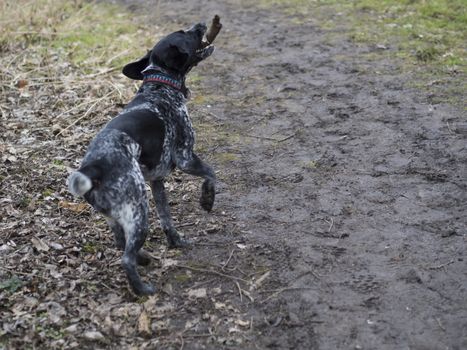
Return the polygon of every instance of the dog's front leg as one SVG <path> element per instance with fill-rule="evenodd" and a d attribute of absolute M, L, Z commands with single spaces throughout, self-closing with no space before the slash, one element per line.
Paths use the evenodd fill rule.
<path fill-rule="evenodd" d="M 151 187 L 156 206 L 157 213 L 161 224 L 162 229 L 166 236 L 168 242 L 169 248 L 180 248 L 184 247 L 188 245 L 188 241 L 181 237 L 176 230 L 173 223 L 171 215 L 170 210 L 165 191 L 163 180 L 155 180 L 151 182 Z"/>
<path fill-rule="evenodd" d="M 177 163 L 177 167 L 184 172 L 196 176 L 203 177 L 205 180 L 202 185 L 201 191 L 200 204 L 202 208 L 209 212 L 212 210 L 214 204 L 215 198 L 215 192 L 216 176 L 212 168 L 208 164 L 204 162 L 194 153 L 192 153 L 190 159 L 178 159 Z"/>

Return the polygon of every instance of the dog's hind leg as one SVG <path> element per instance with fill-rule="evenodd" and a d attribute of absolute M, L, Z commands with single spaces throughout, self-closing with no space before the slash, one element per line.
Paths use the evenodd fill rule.
<path fill-rule="evenodd" d="M 119 250 L 124 250 L 125 246 L 125 236 L 124 231 L 122 227 L 117 221 L 112 218 L 106 216 L 106 220 L 114 235 L 115 242 L 116 246 Z"/>
<path fill-rule="evenodd" d="M 164 186 L 163 180 L 155 180 L 150 182 L 153 195 L 156 205 L 157 212 L 161 225 L 162 229 L 166 236 L 168 242 L 169 248 L 179 248 L 187 246 L 189 244 L 188 241 L 181 237 L 178 233 L 174 226 L 170 212 L 170 208 L 167 199 Z"/>
<path fill-rule="evenodd" d="M 111 218 L 107 217 L 106 220 L 114 235 L 116 246 L 119 250 L 124 250 L 126 242 L 125 241 L 125 235 L 123 227 L 115 220 Z M 137 264 L 143 266 L 149 265 L 151 261 L 149 254 L 141 248 L 138 252 L 137 257 Z"/>
<path fill-rule="evenodd" d="M 144 195 L 138 197 L 138 203 L 125 203 L 119 206 L 115 213 L 114 217 L 123 230 L 125 239 L 125 243 L 124 252 L 122 260 L 122 264 L 128 278 L 131 287 L 135 294 L 140 295 L 151 295 L 155 293 L 155 288 L 150 284 L 143 283 L 137 271 L 138 256 L 146 238 L 148 225 L 148 207 L 146 199 Z"/>
<path fill-rule="evenodd" d="M 138 252 L 142 245 L 142 242 L 138 239 L 135 238 L 127 240 L 124 253 L 122 260 L 122 264 L 128 277 L 129 283 L 131 287 L 135 294 L 140 295 L 153 295 L 155 292 L 155 288 L 153 285 L 142 282 L 136 268 L 137 266 L 137 260 Z M 136 231 L 135 234 L 138 235 L 145 235 L 145 233 Z"/>
<path fill-rule="evenodd" d="M 201 192 L 200 203 L 203 209 L 209 212 L 212 210 L 214 204 L 215 198 L 215 190 L 216 176 L 212 168 L 206 163 L 201 160 L 196 154 L 192 153 L 190 160 L 184 159 L 177 161 L 177 165 L 182 171 L 191 175 L 197 176 L 201 177 L 205 179 L 202 185 Z"/>

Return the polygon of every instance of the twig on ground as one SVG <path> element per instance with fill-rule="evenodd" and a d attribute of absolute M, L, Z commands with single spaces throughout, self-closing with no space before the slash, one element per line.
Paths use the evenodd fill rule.
<path fill-rule="evenodd" d="M 120 99 L 123 100 L 123 94 L 121 90 L 115 83 L 111 82 L 110 83 L 114 89 L 118 92 Z"/>
<path fill-rule="evenodd" d="M 242 290 L 243 295 L 247 296 L 253 304 L 254 301 L 254 298 L 251 296 L 250 292 L 247 291 L 243 289 Z"/>
<path fill-rule="evenodd" d="M 446 330 L 444 326 L 442 324 L 439 318 L 435 318 L 435 319 L 437 322 L 440 328 L 445 332 Z"/>
<path fill-rule="evenodd" d="M 454 260 L 451 260 L 443 264 L 433 266 L 429 266 L 428 269 L 433 270 L 441 269 L 442 268 L 454 263 Z"/>
<path fill-rule="evenodd" d="M 278 140 L 276 141 L 279 143 L 283 142 L 292 138 L 297 135 L 296 134 L 296 133 L 293 134 Z"/>
<path fill-rule="evenodd" d="M 199 220 L 198 220 L 194 222 L 190 222 L 182 224 L 176 225 L 176 228 L 181 228 L 195 225 L 199 224 Z"/>
<path fill-rule="evenodd" d="M 85 101 L 81 103 L 61 113 L 57 115 L 54 119 L 57 119 L 67 114 L 72 111 L 81 107 L 89 104 L 93 102 L 91 101 Z"/>
<path fill-rule="evenodd" d="M 195 284 L 193 287 L 195 290 L 195 288 L 199 288 L 204 285 L 209 284 L 215 281 L 215 279 L 209 279 L 209 280 Z"/>
<path fill-rule="evenodd" d="M 179 268 L 185 268 L 194 271 L 207 273 L 216 274 L 216 275 L 231 279 L 235 281 L 241 281 L 245 283 L 249 284 L 250 282 L 244 279 L 234 276 L 229 275 L 213 270 L 205 269 L 201 268 L 197 268 L 185 265 L 181 265 L 175 264 L 177 265 L 172 265 Z"/>
<path fill-rule="evenodd" d="M 79 80 L 88 79 L 94 78 L 101 75 L 104 75 L 111 72 L 115 71 L 117 68 L 118 67 L 113 67 L 100 72 L 95 73 L 88 75 L 84 76 Z"/>
<path fill-rule="evenodd" d="M 270 137 L 267 137 L 250 134 L 245 134 L 245 136 L 253 138 L 261 139 L 275 142 L 280 143 L 290 139 L 295 136 L 296 136 L 296 133 L 293 134 L 288 136 L 281 139 L 274 138 Z"/>
<path fill-rule="evenodd" d="M 181 344 L 179 349 L 182 350 L 183 350 L 184 344 L 184 339 L 182 335 L 180 335 Z"/>
<path fill-rule="evenodd" d="M 111 291 L 114 291 L 114 289 L 113 289 L 103 282 L 100 282 L 100 284 L 106 288 Z"/>
<path fill-rule="evenodd" d="M 323 220 L 330 225 L 328 229 L 328 232 L 331 232 L 332 229 L 334 224 L 333 218 L 331 216 L 330 220 L 331 221 L 329 221 L 325 219 Z"/>
<path fill-rule="evenodd" d="M 242 290 L 238 282 L 236 280 L 235 283 L 237 287 L 239 292 L 240 300 L 242 303 L 243 299 L 242 294 Z"/>
<path fill-rule="evenodd" d="M 207 246 L 210 247 L 208 246 L 216 247 L 223 246 L 226 244 L 213 242 L 211 243 L 205 243 L 195 242 L 192 244 L 199 246 Z"/>
<path fill-rule="evenodd" d="M 258 289 L 266 279 L 270 276 L 271 272 L 269 270 L 264 273 L 251 285 L 250 290 L 251 291 L 255 289 Z"/>
<path fill-rule="evenodd" d="M 222 266 L 222 270 L 223 270 L 227 267 L 230 262 L 230 261 L 232 258 L 235 251 L 235 249 L 233 249 L 230 254 L 229 258 L 227 260 Z"/>

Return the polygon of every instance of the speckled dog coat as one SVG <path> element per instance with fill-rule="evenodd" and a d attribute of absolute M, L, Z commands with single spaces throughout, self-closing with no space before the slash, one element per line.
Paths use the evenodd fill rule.
<path fill-rule="evenodd" d="M 160 41 L 148 54 L 138 61 L 129 64 L 123 69 L 124 74 L 133 79 L 143 80 L 143 84 L 134 98 L 119 115 L 110 121 L 97 135 L 91 143 L 79 169 L 70 175 L 68 181 L 69 191 L 75 195 L 84 197 L 96 210 L 104 215 L 115 236 L 117 247 L 124 250 L 122 262 L 133 291 L 139 295 L 155 294 L 155 289 L 151 284 L 143 283 L 136 270 L 136 264 L 148 264 L 148 259 L 141 249 L 146 238 L 148 227 L 148 203 L 145 187 L 145 180 L 150 183 L 162 228 L 166 235 L 170 247 L 181 247 L 187 244 L 174 228 L 164 188 L 163 179 L 176 167 L 187 173 L 204 178 L 200 202 L 202 207 L 209 212 L 212 208 L 215 196 L 215 175 L 212 169 L 193 152 L 194 140 L 194 131 L 185 105 L 188 92 L 184 84 L 186 75 L 196 64 L 213 53 L 213 47 L 202 48 L 201 41 L 207 27 L 200 22 L 189 30 L 175 32 Z"/>

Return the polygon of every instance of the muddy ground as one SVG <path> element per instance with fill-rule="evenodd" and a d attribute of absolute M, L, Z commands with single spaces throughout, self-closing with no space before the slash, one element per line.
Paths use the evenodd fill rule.
<path fill-rule="evenodd" d="M 189 108 L 197 130 L 199 154 L 216 168 L 220 181 L 215 210 L 207 215 L 197 205 L 199 181 L 176 172 L 168 182 L 174 215 L 180 230 L 195 243 L 188 251 L 168 251 L 154 215 L 147 249 L 155 259 L 149 268 L 140 268 L 143 278 L 155 282 L 159 293 L 154 297 L 139 300 L 130 293 L 111 236 L 102 219 L 89 210 L 74 212 L 50 199 L 43 204 L 11 205 L 9 214 L 21 216 L 22 209 L 42 215 L 33 225 L 50 233 L 21 234 L 18 226 L 6 227 L 9 241 L 28 242 L 39 272 L 21 272 L 22 289 L 15 291 L 16 304 L 10 306 L 5 290 L 2 294 L 4 324 L 1 337 L 5 348 L 22 348 L 26 342 L 34 348 L 209 349 L 467 349 L 466 160 L 466 116 L 460 107 L 433 102 L 433 95 L 410 88 L 413 76 L 374 47 L 350 42 L 344 19 L 330 14 L 336 25 L 332 30 L 320 29 L 320 18 L 295 17 L 276 7 L 259 7 L 251 2 L 233 0 L 149 2 L 128 0 L 124 2 L 145 27 L 156 23 L 167 31 L 182 28 L 218 13 L 225 27 L 216 41 L 217 52 L 196 69 Z M 58 139 L 65 165 L 75 168 L 87 142 Z M 58 186 L 61 200 L 74 201 L 64 187 L 64 179 L 48 179 L 49 187 Z M 27 180 L 5 169 L 3 176 L 27 188 Z M 4 247 L 3 256 L 23 254 L 21 250 Z M 1 273 L 16 271 L 10 258 Z M 27 313 L 44 319 L 32 325 Z M 44 228 L 51 223 L 58 226 L 51 230 Z M 366 54 L 375 52 L 380 55 L 378 59 Z"/>

